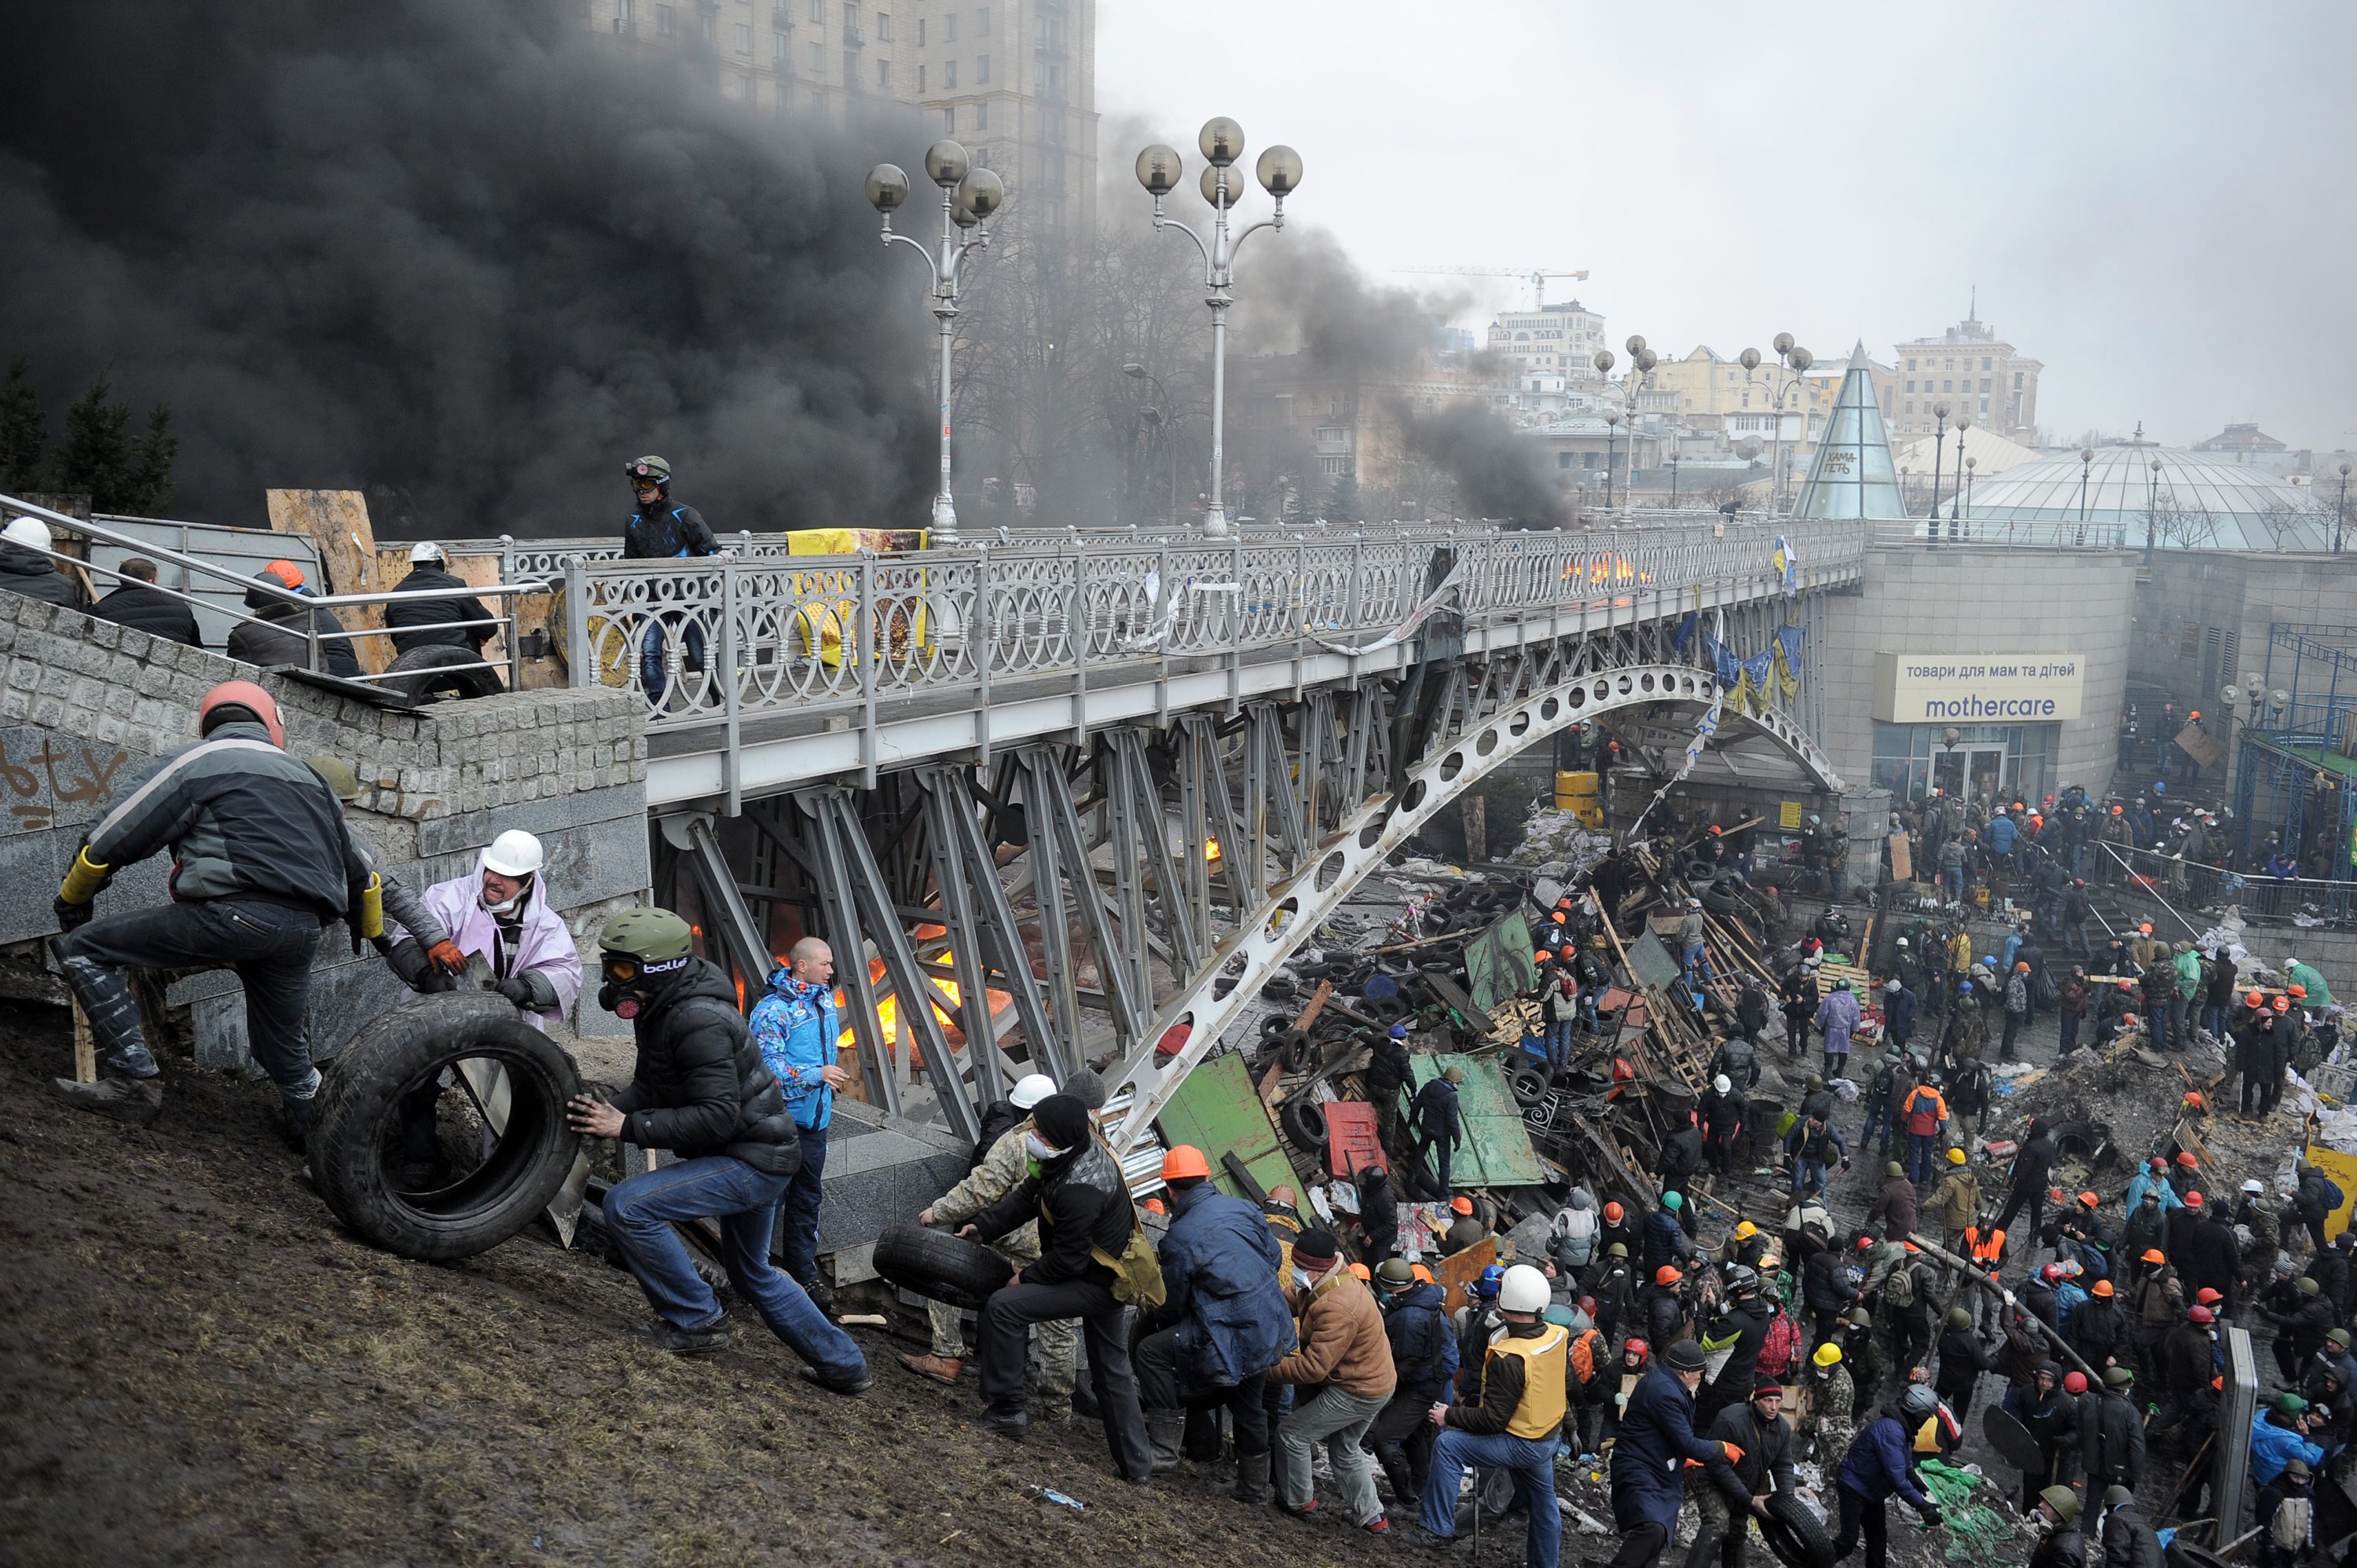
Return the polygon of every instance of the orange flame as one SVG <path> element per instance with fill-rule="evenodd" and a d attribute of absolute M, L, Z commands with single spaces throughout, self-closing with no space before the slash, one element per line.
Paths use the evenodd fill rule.
<path fill-rule="evenodd" d="M 1207 837 L 1204 848 L 1204 858 L 1207 863 L 1216 864 L 1222 858 L 1222 851 L 1217 837 Z"/>

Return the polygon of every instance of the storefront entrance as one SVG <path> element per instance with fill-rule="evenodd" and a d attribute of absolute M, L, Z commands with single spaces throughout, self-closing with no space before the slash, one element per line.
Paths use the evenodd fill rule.
<path fill-rule="evenodd" d="M 1952 750 L 1943 749 L 1934 753 L 1932 776 L 1935 787 L 1953 796 L 1958 796 L 1986 807 L 1994 801 L 2002 786 L 2007 748 L 2001 745 L 1959 745 Z"/>

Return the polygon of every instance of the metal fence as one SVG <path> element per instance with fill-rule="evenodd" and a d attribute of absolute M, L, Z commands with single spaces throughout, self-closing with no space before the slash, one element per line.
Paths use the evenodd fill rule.
<path fill-rule="evenodd" d="M 1792 582 L 1813 586 L 1855 581 L 1863 571 L 1864 524 L 1816 521 L 1778 532 L 1713 517 L 1706 522 L 1555 532 L 1425 524 L 1370 534 L 1298 533 L 1281 540 L 1033 540 L 890 555 L 786 556 L 766 551 L 692 560 L 618 562 L 543 542 L 518 551 L 519 570 L 560 558 L 565 584 L 562 635 L 572 682 L 630 687 L 643 695 L 653 728 L 679 727 L 763 710 L 860 703 L 939 693 L 988 704 L 996 683 L 1052 674 L 1086 681 L 1115 662 L 1320 651 L 1319 639 L 1355 643 L 1395 628 L 1425 596 L 1436 550 L 1455 550 L 1460 577 L 1454 603 L 1471 624 L 1606 608 L 1630 622 L 1672 616 L 1706 594 L 1720 601 L 1770 599 L 1784 590 L 1773 548 L 1783 538 L 1797 563 Z"/>
<path fill-rule="evenodd" d="M 2305 924 L 2345 929 L 2357 924 L 2357 881 L 2270 876 L 2256 871 L 2241 871 L 2152 849 L 2122 850 L 2110 845 L 2093 845 L 2083 865 L 2089 882 L 2135 897 L 2155 897 L 2175 909 L 2188 929 L 2166 935 L 2191 939 L 2213 918 L 2235 908 L 2248 923 L 2286 927 Z"/>

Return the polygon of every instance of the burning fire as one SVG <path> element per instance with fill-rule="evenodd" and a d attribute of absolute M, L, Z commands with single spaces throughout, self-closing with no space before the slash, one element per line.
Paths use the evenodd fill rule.
<path fill-rule="evenodd" d="M 898 995 L 883 995 L 877 1004 L 877 1030 L 888 1047 L 899 1044 Z M 962 1003 L 962 990 L 955 981 L 937 974 L 927 977 L 944 1001 L 953 1006 Z M 990 1015 L 995 1017 L 1011 1005 L 1012 996 L 1005 992 L 991 988 L 985 994 Z M 914 935 L 919 945 L 946 936 L 946 928 L 936 925 L 918 926 Z M 933 1005 L 936 1020 L 946 1035 L 955 1036 L 957 1028 L 955 1021 L 938 1001 Z M 888 968 L 880 959 L 869 959 L 868 966 L 871 986 L 883 983 Z M 847 1025 L 839 1035 L 838 1047 L 849 1049 L 856 1042 L 855 1033 Z M 838 988 L 834 996 L 839 1009 L 847 1010 L 850 1004 L 845 990 Z M 944 962 L 954 961 L 946 951 L 942 956 Z"/>
<path fill-rule="evenodd" d="M 1215 864 L 1222 858 L 1222 851 L 1217 837 L 1207 837 L 1204 848 L 1204 858 L 1207 863 Z"/>

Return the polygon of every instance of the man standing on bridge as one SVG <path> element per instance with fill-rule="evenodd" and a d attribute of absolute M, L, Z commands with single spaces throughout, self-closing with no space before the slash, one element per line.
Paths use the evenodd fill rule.
<path fill-rule="evenodd" d="M 623 527 L 622 554 L 625 561 L 711 556 L 718 550 L 714 535 L 701 515 L 692 507 L 671 505 L 669 495 L 673 471 L 665 459 L 650 454 L 625 466 L 638 505 Z M 645 630 L 640 657 L 642 683 L 651 702 L 661 704 L 667 682 L 664 623 L 685 619 L 676 615 L 658 619 Z M 702 626 L 686 619 L 684 658 L 687 670 L 701 670 L 705 651 Z"/>

